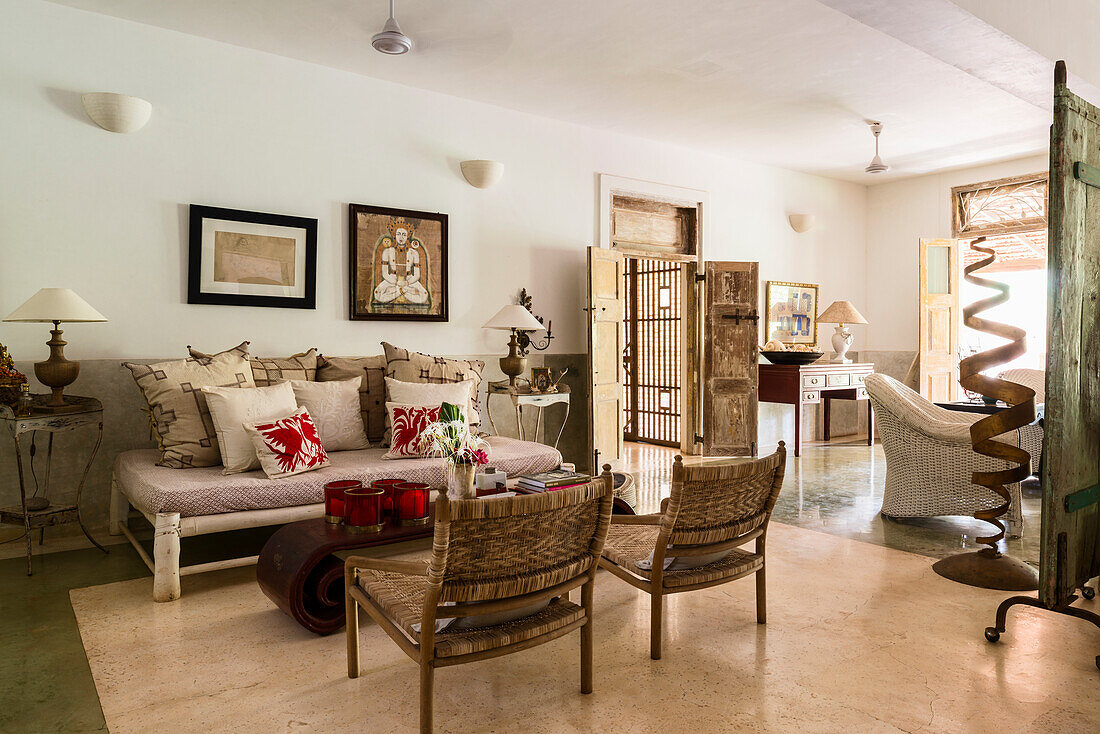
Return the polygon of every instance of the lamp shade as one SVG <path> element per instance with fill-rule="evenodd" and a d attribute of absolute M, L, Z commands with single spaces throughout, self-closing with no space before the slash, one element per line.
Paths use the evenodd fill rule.
<path fill-rule="evenodd" d="M 504 330 L 517 329 L 527 331 L 542 330 L 543 326 L 527 309 L 519 305 L 506 305 L 484 324 L 483 328 Z"/>
<path fill-rule="evenodd" d="M 854 324 L 867 324 L 867 321 L 849 301 L 843 300 L 839 301 L 835 301 L 822 313 L 818 317 L 817 321 L 823 323 Z"/>
<path fill-rule="evenodd" d="M 4 319 L 5 322 L 106 322 L 107 319 L 73 291 L 66 288 L 43 288 Z"/>

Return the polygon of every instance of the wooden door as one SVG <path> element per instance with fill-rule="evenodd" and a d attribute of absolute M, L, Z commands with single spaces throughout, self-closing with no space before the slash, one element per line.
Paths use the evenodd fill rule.
<path fill-rule="evenodd" d="M 703 454 L 709 456 L 756 455 L 758 394 L 757 341 L 759 316 L 758 301 L 758 262 L 705 262 L 702 383 L 703 433 Z"/>
<path fill-rule="evenodd" d="M 624 258 L 622 253 L 615 250 L 596 247 L 588 247 L 588 296 L 587 311 L 589 320 L 588 337 L 589 371 L 589 449 L 590 471 L 594 476 L 606 462 L 616 466 L 622 457 L 623 441 L 623 376 L 624 324 Z"/>
<path fill-rule="evenodd" d="M 919 392 L 933 402 L 949 402 L 957 399 L 959 379 L 958 364 L 959 322 L 959 268 L 958 241 L 950 239 L 920 239 L 919 263 Z"/>
<path fill-rule="evenodd" d="M 1050 151 L 1048 267 L 1048 344 L 1046 373 L 1039 599 L 1048 609 L 1068 603 L 1081 583 L 1100 574 L 1100 110 L 1067 90 L 1065 65 L 1058 61 Z"/>

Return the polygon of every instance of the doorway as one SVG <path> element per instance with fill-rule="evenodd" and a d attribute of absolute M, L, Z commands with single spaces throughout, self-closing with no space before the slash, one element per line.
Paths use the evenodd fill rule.
<path fill-rule="evenodd" d="M 681 310 L 681 285 L 683 281 L 683 264 L 679 261 L 634 257 L 626 257 L 623 276 L 625 349 L 624 358 L 623 410 L 624 441 L 680 447 L 682 433 Z"/>

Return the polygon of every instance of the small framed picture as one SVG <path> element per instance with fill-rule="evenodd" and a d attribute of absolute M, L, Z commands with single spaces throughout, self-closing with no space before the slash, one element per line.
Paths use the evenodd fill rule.
<path fill-rule="evenodd" d="M 314 309 L 316 304 L 317 235 L 317 219 L 245 211 L 198 205 L 190 205 L 189 225 L 188 303 Z"/>
<path fill-rule="evenodd" d="M 778 340 L 788 344 L 802 344 L 815 345 L 817 341 L 818 285 L 814 284 L 766 281 L 766 321 L 764 341 Z"/>
<path fill-rule="evenodd" d="M 349 205 L 351 320 L 448 321 L 447 259 L 448 217 L 444 214 L 356 204 Z"/>
<path fill-rule="evenodd" d="M 553 385 L 550 368 L 540 367 L 532 368 L 532 391 L 542 393 L 548 392 L 552 389 Z"/>

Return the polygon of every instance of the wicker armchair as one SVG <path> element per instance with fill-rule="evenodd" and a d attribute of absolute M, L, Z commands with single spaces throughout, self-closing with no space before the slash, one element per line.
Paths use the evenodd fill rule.
<path fill-rule="evenodd" d="M 945 515 L 973 515 L 976 510 L 996 507 L 1002 500 L 993 492 L 970 481 L 974 471 L 992 471 L 1006 468 L 1010 464 L 973 452 L 969 426 L 984 416 L 977 414 L 947 410 L 933 404 L 895 379 L 877 373 L 866 377 L 865 385 L 876 416 L 879 434 L 887 462 L 886 479 L 881 514 L 890 517 L 929 517 Z M 1042 437 L 1042 427 L 1031 425 L 996 439 L 1032 451 L 1032 466 L 1037 466 Z M 1021 493 L 1019 483 L 1008 486 L 1012 501 L 1006 517 L 1009 537 L 1019 537 L 1022 531 Z"/>
<path fill-rule="evenodd" d="M 358 610 L 361 606 L 420 667 L 420 731 L 432 731 L 432 689 L 435 668 L 473 662 L 527 649 L 581 629 L 581 693 L 592 692 L 592 623 L 595 574 L 610 522 L 612 507 L 612 477 L 607 466 L 601 477 L 583 486 L 536 495 L 449 501 L 442 495 L 437 502 L 432 556 L 429 563 L 352 556 L 345 563 L 346 587 L 348 676 L 359 676 Z M 478 625 L 488 616 L 517 611 L 528 614 L 517 619 L 436 632 L 438 620 L 479 616 Z M 568 590 L 581 586 L 581 606 L 568 600 Z M 533 612 L 524 610 L 540 603 L 543 607 Z"/>
<path fill-rule="evenodd" d="M 757 623 L 766 622 L 765 571 L 765 537 L 769 520 L 784 479 L 786 453 L 783 441 L 774 454 L 757 460 L 733 460 L 702 465 L 685 466 L 680 455 L 675 458 L 670 497 L 663 502 L 661 513 L 642 516 L 614 516 L 599 565 L 627 582 L 651 595 L 651 659 L 661 659 L 664 596 L 709 587 L 756 574 Z M 708 562 L 689 569 L 665 568 L 666 557 L 676 562 L 694 557 Z M 755 553 L 738 548 L 755 539 Z M 636 565 L 651 559 L 651 571 Z"/>

